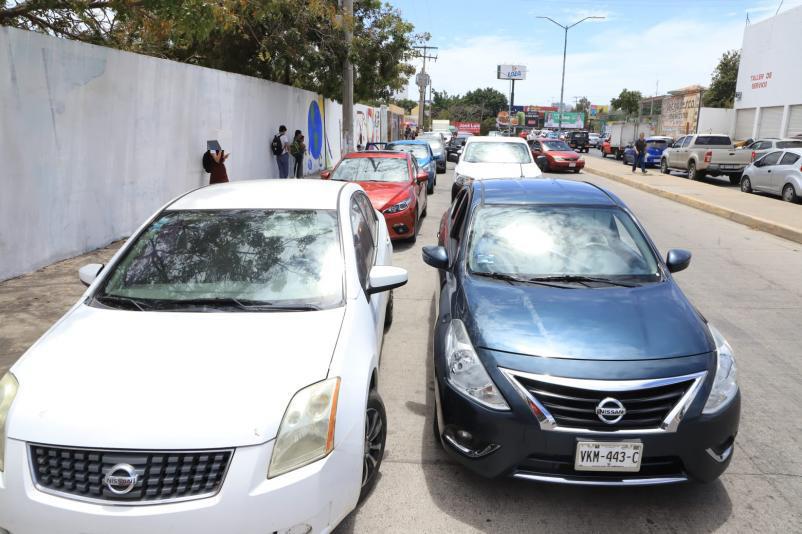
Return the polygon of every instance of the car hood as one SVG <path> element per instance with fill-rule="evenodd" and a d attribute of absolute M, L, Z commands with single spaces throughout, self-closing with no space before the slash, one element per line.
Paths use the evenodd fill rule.
<path fill-rule="evenodd" d="M 610 287 L 566 289 L 503 282 L 469 276 L 463 285 L 457 306 L 465 310 L 461 314 L 475 345 L 482 348 L 531 356 L 591 360 L 647 360 L 695 355 L 712 351 L 705 323 L 674 283 L 669 281 L 634 288 Z"/>
<path fill-rule="evenodd" d="M 20 384 L 9 418 L 8 434 L 10 438 L 56 445 L 107 448 L 146 449 L 219 448 L 259 444 L 274 439 L 289 401 L 299 389 L 326 378 L 346 308 L 310 312 L 260 313 L 221 312 L 217 313 L 145 312 L 101 309 L 80 305 L 54 327 L 12 369 Z"/>
<path fill-rule="evenodd" d="M 408 194 L 409 183 L 391 182 L 360 182 L 360 184 L 366 192 L 374 208 L 380 211 L 387 207 L 393 201 L 397 199 L 395 198 L 401 196 L 404 198 L 398 198 L 397 202 L 404 200 Z"/>
<path fill-rule="evenodd" d="M 514 163 L 481 163 L 460 161 L 454 173 L 474 179 L 498 178 L 537 177 L 543 175 L 535 163 L 524 164 Z"/>

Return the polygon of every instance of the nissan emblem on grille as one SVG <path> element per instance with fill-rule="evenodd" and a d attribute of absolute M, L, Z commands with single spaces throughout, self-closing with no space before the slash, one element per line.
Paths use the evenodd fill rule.
<path fill-rule="evenodd" d="M 126 494 L 133 490 L 136 485 L 138 478 L 135 468 L 128 464 L 117 464 L 105 473 L 103 480 L 106 487 L 115 494 L 120 495 Z"/>
<path fill-rule="evenodd" d="M 599 402 L 596 408 L 596 414 L 601 421 L 608 424 L 614 424 L 620 421 L 626 413 L 626 410 L 622 403 L 614 398 L 608 397 Z"/>

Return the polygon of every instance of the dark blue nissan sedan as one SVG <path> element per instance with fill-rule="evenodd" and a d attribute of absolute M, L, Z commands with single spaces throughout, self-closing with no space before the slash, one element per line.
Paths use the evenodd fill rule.
<path fill-rule="evenodd" d="M 714 480 L 723 473 L 731 459 L 739 423 L 740 401 L 733 350 L 723 337 L 689 302 L 671 276 L 689 265 L 691 253 L 680 249 L 669 250 L 664 261 L 641 225 L 618 197 L 592 184 L 572 181 L 507 179 L 476 181 L 460 190 L 440 223 L 439 246 L 424 247 L 423 260 L 440 271 L 439 307 L 434 340 L 436 432 L 446 450 L 468 468 L 487 477 L 506 476 L 545 482 L 594 485 L 649 485 Z"/>

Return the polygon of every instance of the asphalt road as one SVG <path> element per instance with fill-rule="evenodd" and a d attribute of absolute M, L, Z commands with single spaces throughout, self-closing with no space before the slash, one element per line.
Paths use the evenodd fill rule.
<path fill-rule="evenodd" d="M 511 480 L 486 480 L 470 474 L 450 460 L 432 436 L 433 398 L 430 330 L 435 311 L 436 273 L 419 258 L 422 245 L 435 244 L 439 218 L 449 203 L 452 168 L 450 163 L 448 174 L 440 176 L 416 245 L 397 244 L 394 263 L 409 270 L 410 282 L 395 293 L 395 322 L 385 338 L 380 375 L 380 391 L 387 408 L 389 431 L 381 478 L 370 497 L 339 526 L 337 533 L 412 532 L 802 532 L 802 362 L 799 342 L 802 337 L 802 246 L 606 179 L 585 174 L 548 176 L 591 181 L 616 193 L 633 209 L 663 253 L 670 248 L 688 248 L 695 254 L 689 269 L 675 276 L 690 299 L 724 334 L 735 349 L 743 398 L 741 425 L 732 464 L 723 477 L 714 483 L 651 488 L 589 488 L 542 485 Z"/>

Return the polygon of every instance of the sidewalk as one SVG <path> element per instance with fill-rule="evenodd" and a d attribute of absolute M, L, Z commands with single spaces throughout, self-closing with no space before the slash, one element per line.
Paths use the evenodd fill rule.
<path fill-rule="evenodd" d="M 743 193 L 738 188 L 729 186 L 729 182 L 720 178 L 708 178 L 704 181 L 691 181 L 681 174 L 664 175 L 656 168 L 650 168 L 647 175 L 631 172 L 631 167 L 613 159 L 608 160 L 593 156 L 585 158 L 586 164 L 585 171 L 667 198 L 789 240 L 802 243 L 802 205 L 785 202 L 777 197 Z M 720 181 L 721 187 L 715 184 Z"/>

